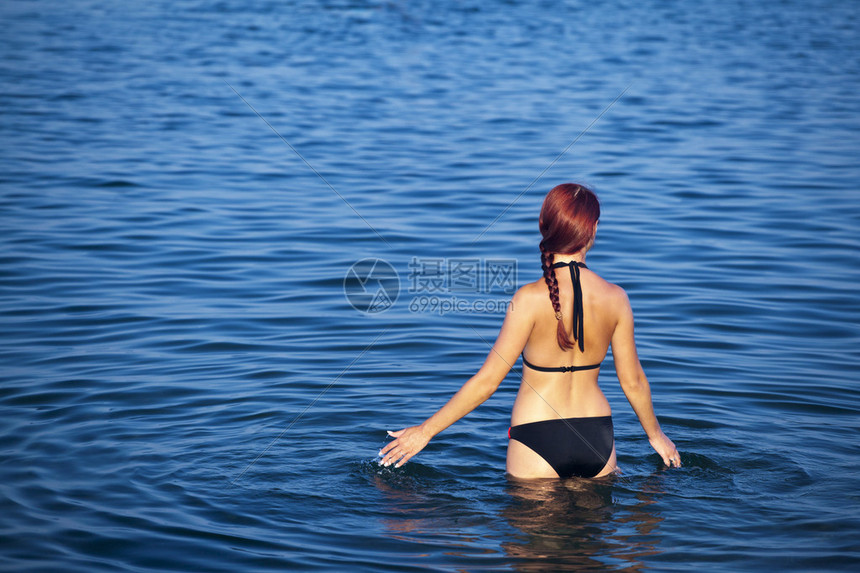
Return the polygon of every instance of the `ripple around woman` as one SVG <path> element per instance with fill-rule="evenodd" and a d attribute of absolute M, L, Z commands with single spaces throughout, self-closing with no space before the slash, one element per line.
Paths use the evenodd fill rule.
<path fill-rule="evenodd" d="M 477 407 L 493 394 L 519 356 L 523 354 L 523 378 L 512 411 L 507 458 L 507 472 L 516 478 L 599 477 L 616 471 L 616 456 L 610 405 L 597 384 L 600 364 L 611 347 L 618 379 L 653 447 L 668 467 L 680 467 L 680 456 L 674 444 L 662 431 L 653 410 L 650 387 L 639 360 L 635 344 L 632 308 L 623 289 L 606 281 L 585 266 L 585 257 L 594 242 L 600 211 L 597 195 L 580 184 L 561 184 L 549 191 L 541 210 L 539 224 L 543 239 L 540 244 L 543 279 L 523 286 L 514 295 L 497 340 L 480 370 L 436 413 L 419 425 L 388 433 L 395 439 L 382 448 L 380 464 L 401 466 L 425 447 L 430 439 Z"/>

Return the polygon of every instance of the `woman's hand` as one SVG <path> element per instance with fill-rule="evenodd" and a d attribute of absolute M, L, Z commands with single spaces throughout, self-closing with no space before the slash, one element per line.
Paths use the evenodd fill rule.
<path fill-rule="evenodd" d="M 681 466 L 680 455 L 673 442 L 661 431 L 659 435 L 649 439 L 650 444 L 661 457 L 666 466 L 676 468 Z"/>
<path fill-rule="evenodd" d="M 431 436 L 420 426 L 414 426 L 394 432 L 388 431 L 388 435 L 396 439 L 382 448 L 379 454 L 381 457 L 380 464 L 387 467 L 393 464 L 399 468 L 420 451 L 429 443 Z"/>

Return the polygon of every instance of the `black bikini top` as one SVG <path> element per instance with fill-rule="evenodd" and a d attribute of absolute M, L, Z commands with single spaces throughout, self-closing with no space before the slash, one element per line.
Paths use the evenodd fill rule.
<path fill-rule="evenodd" d="M 582 291 L 580 279 L 580 268 L 587 268 L 586 264 L 576 261 L 560 262 L 552 265 L 553 269 L 564 267 L 568 267 L 570 271 L 573 288 L 573 332 L 574 338 L 578 343 L 580 351 L 584 352 L 584 341 L 583 310 Z M 579 366 L 547 367 L 536 366 L 528 362 L 523 355 L 523 364 L 537 371 L 546 372 L 572 372 L 595 369 L 600 367 L 600 363 L 591 365 Z"/>
<path fill-rule="evenodd" d="M 574 372 L 595 369 L 599 368 L 601 365 L 600 363 L 596 364 L 581 366 L 546 367 L 538 366 L 532 364 L 526 360 L 523 355 L 523 364 L 528 367 L 534 370 L 544 372 Z"/>

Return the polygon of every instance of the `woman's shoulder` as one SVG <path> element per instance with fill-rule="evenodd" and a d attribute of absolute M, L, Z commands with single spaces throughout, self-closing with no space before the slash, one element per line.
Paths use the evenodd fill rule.
<path fill-rule="evenodd" d="M 543 278 L 523 285 L 518 289 L 514 295 L 514 299 L 525 302 L 538 299 L 547 296 L 548 292 L 548 288 Z"/>
<path fill-rule="evenodd" d="M 610 282 L 598 276 L 597 289 L 597 293 L 601 306 L 609 311 L 611 316 L 614 316 L 616 320 L 630 312 L 630 304 L 628 296 L 625 290 L 620 286 Z"/>
<path fill-rule="evenodd" d="M 627 292 L 620 286 L 610 282 L 595 273 L 594 275 L 597 280 L 597 284 L 601 294 L 609 298 L 627 300 Z"/>
<path fill-rule="evenodd" d="M 542 307 L 544 303 L 548 303 L 548 289 L 542 278 L 540 280 L 524 284 L 518 288 L 512 297 L 510 307 L 512 308 L 525 309 L 532 312 Z"/>

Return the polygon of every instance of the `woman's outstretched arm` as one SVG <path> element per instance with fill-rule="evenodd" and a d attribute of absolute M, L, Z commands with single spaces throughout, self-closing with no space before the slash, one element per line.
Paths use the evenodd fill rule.
<path fill-rule="evenodd" d="M 664 463 L 670 467 L 681 467 L 680 456 L 673 442 L 664 434 L 654 413 L 650 386 L 639 359 L 634 338 L 634 323 L 632 310 L 626 294 L 621 291 L 619 298 L 619 317 L 611 342 L 612 351 L 617 375 L 622 388 L 649 439 L 650 444 L 661 457 Z"/>
<path fill-rule="evenodd" d="M 528 339 L 534 324 L 534 320 L 521 288 L 514 296 L 508 308 L 505 319 L 498 337 L 480 370 L 466 382 L 452 398 L 432 416 L 419 425 L 388 433 L 394 440 L 386 445 L 380 452 L 380 463 L 386 466 L 393 464 L 398 468 L 423 449 L 434 436 L 470 412 L 490 397 L 496 390 L 522 351 Z"/>

